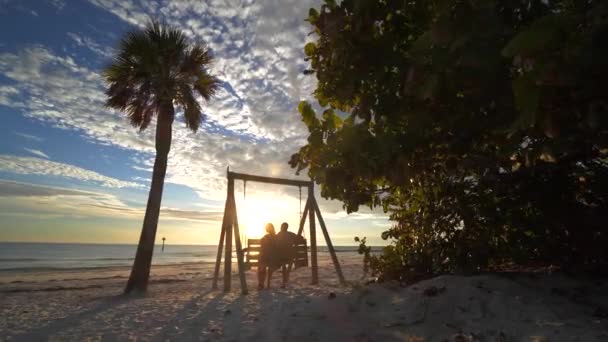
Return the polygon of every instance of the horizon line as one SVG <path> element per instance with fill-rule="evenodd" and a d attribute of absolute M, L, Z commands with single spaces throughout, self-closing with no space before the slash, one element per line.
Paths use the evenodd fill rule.
<path fill-rule="evenodd" d="M 19 243 L 24 244 L 28 243 L 33 244 L 70 244 L 93 245 L 128 245 L 137 246 L 139 243 L 109 243 L 101 242 L 103 243 L 93 242 L 58 242 L 30 241 L 0 241 L 0 243 Z M 184 244 L 180 243 L 170 244 L 165 243 L 165 246 L 219 246 L 216 244 Z M 335 246 L 348 246 L 350 247 L 359 245 L 354 244 L 350 245 L 338 244 L 332 244 Z M 369 247 L 386 247 L 381 245 L 369 245 Z M 327 247 L 327 244 L 318 244 L 317 247 Z M 162 243 L 155 243 L 155 245 L 162 245 Z"/>

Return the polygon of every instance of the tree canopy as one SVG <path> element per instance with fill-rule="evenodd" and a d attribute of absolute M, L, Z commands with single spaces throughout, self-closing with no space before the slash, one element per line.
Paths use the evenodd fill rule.
<path fill-rule="evenodd" d="M 608 3 L 599 1 L 482 0 L 382 1 L 327 0 L 319 9 L 310 9 L 307 20 L 313 28 L 314 40 L 303 47 L 311 68 L 304 73 L 315 75 L 318 81 L 314 96 L 318 103 L 301 102 L 298 109 L 309 131 L 308 143 L 292 156 L 290 164 L 299 171 L 305 170 L 322 188 L 322 196 L 343 201 L 348 212 L 356 211 L 362 205 L 384 208 L 396 224 L 381 235 L 393 242 L 376 261 L 376 271 L 397 278 L 412 270 L 427 272 L 483 269 L 507 262 L 524 263 L 539 262 L 563 265 L 595 265 L 608 262 L 608 125 L 608 94 L 603 83 L 608 77 Z"/>

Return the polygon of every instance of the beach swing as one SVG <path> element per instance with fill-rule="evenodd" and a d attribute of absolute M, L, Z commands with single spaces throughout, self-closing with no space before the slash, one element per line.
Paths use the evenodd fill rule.
<path fill-rule="evenodd" d="M 261 239 L 257 239 L 247 238 L 247 247 L 243 249 L 244 257 L 245 269 L 249 270 L 253 268 L 257 269 L 259 262 L 259 257 L 261 250 Z M 300 238 L 295 246 L 294 257 L 291 261 L 295 268 L 308 267 L 308 251 L 307 240 L 302 236 L 303 230 L 302 224 L 297 236 Z M 302 221 L 302 212 L 301 203 L 302 199 L 301 186 L 299 186 L 299 197 L 300 203 L 299 220 Z M 246 179 L 243 182 L 243 197 L 246 198 Z M 244 239 L 241 236 L 241 244 Z"/>
<path fill-rule="evenodd" d="M 252 267 L 257 267 L 260 248 L 260 239 L 247 239 L 247 250 L 243 250 L 239 228 L 234 191 L 234 181 L 239 180 L 293 186 L 304 187 L 308 189 L 308 195 L 304 210 L 300 218 L 298 236 L 302 236 L 307 217 L 309 221 L 310 251 L 310 259 L 312 278 L 312 284 L 318 284 L 318 268 L 316 234 L 316 218 L 318 218 L 331 258 L 340 282 L 343 286 L 346 283 L 328 232 L 317 203 L 314 197 L 314 183 L 311 181 L 295 180 L 251 175 L 232 172 L 228 168 L 227 173 L 228 186 L 227 191 L 227 196 L 222 224 L 212 285 L 213 290 L 218 288 L 219 273 L 222 261 L 222 252 L 224 252 L 224 274 L 223 278 L 224 292 L 229 292 L 231 288 L 232 262 L 232 236 L 234 231 L 237 262 L 242 294 L 248 294 L 245 272 Z M 297 246 L 297 254 L 295 260 L 296 267 L 303 267 L 308 266 L 308 247 L 305 240 Z"/>
<path fill-rule="evenodd" d="M 261 248 L 261 239 L 253 239 L 249 238 L 251 239 L 247 239 L 247 248 L 244 249 L 244 259 L 245 269 L 249 270 L 252 268 L 257 268 L 259 263 L 259 256 Z M 295 256 L 292 262 L 295 266 L 295 269 L 303 267 L 308 267 L 308 250 L 307 243 L 306 239 L 302 239 L 295 247 Z"/>

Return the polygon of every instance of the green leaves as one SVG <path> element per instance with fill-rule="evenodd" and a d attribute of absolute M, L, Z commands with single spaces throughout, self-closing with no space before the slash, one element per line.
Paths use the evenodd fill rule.
<path fill-rule="evenodd" d="M 320 126 L 320 122 L 319 121 L 316 117 L 316 115 L 314 111 L 309 103 L 305 101 L 301 101 L 298 106 L 298 110 L 302 116 L 302 120 L 310 130 L 314 129 Z"/>
<path fill-rule="evenodd" d="M 412 44 L 408 52 L 408 54 L 416 58 L 420 62 L 424 62 L 424 57 L 428 57 L 428 53 L 432 46 L 433 42 L 431 33 L 427 31 L 420 35 Z"/>
<path fill-rule="evenodd" d="M 318 103 L 319 117 L 308 103 L 301 103 L 298 108 L 310 132 L 308 142 L 293 157 L 290 164 L 299 170 L 307 169 L 311 177 L 321 185 L 323 197 L 341 200 L 348 212 L 358 210 L 359 206 L 381 206 L 390 213 L 394 226 L 382 235 L 393 242 L 371 265 L 377 273 L 398 279 L 411 273 L 480 270 L 497 261 L 527 262 L 540 260 L 558 263 L 575 260 L 608 262 L 608 235 L 605 231 L 608 209 L 608 165 L 604 160 L 608 150 L 608 103 L 604 85 L 608 70 L 605 42 L 608 35 L 608 1 L 435 1 L 347 1 L 326 1 L 319 11 L 312 9 L 308 16 L 317 38 L 303 47 L 318 85 L 313 93 Z"/>
<path fill-rule="evenodd" d="M 106 102 L 107 106 L 127 113 L 132 125 L 142 130 L 148 127 L 153 114 L 167 112 L 163 104 L 176 104 L 183 108 L 186 124 L 192 131 L 196 131 L 202 120 L 201 108 L 192 91 L 197 93 L 209 102 L 219 88 L 221 81 L 208 73 L 208 68 L 213 59 L 209 50 L 204 44 L 188 44 L 186 35 L 180 30 L 151 21 L 144 29 L 139 29 L 125 35 L 120 44 L 117 55 L 112 64 L 105 68 L 103 74 L 108 87 L 106 94 L 108 98 Z"/>
<path fill-rule="evenodd" d="M 325 4 L 326 4 L 328 8 L 332 9 L 336 8 L 337 5 L 335 0 L 325 0 Z"/>
<path fill-rule="evenodd" d="M 528 127 L 534 125 L 536 121 L 536 115 L 540 101 L 540 88 L 534 84 L 534 79 L 530 76 L 523 76 L 513 80 L 512 84 L 515 103 L 521 114 L 517 124 L 524 127 Z"/>
<path fill-rule="evenodd" d="M 319 18 L 319 14 L 317 10 L 313 8 L 310 8 L 309 13 L 309 15 L 307 19 L 310 23 L 314 25 L 318 20 Z"/>
<path fill-rule="evenodd" d="M 546 49 L 559 38 L 559 33 L 566 25 L 567 21 L 562 15 L 556 14 L 551 14 L 540 18 L 524 30 L 515 35 L 504 48 L 501 54 L 506 57 L 513 57 L 517 55 L 527 56 L 532 55 L 538 52 Z"/>
<path fill-rule="evenodd" d="M 313 56 L 316 50 L 316 46 L 314 43 L 310 42 L 305 45 L 304 49 L 306 56 Z"/>
<path fill-rule="evenodd" d="M 421 99 L 426 100 L 430 100 L 434 99 L 439 88 L 440 84 L 440 76 L 436 74 L 432 74 L 427 77 L 421 87 L 419 91 L 419 95 Z"/>
<path fill-rule="evenodd" d="M 321 107 L 326 107 L 328 104 L 328 99 L 326 98 L 325 97 L 322 92 L 318 91 L 318 88 L 314 93 L 316 99 Z"/>
<path fill-rule="evenodd" d="M 335 113 L 332 109 L 328 109 L 323 112 L 323 127 L 324 131 L 334 132 L 335 130 L 340 128 L 342 124 L 342 119 L 338 116 Z"/>

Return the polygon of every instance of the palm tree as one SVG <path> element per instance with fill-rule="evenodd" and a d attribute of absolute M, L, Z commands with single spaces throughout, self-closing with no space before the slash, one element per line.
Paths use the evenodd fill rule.
<path fill-rule="evenodd" d="M 177 29 L 151 21 L 145 28 L 128 33 L 122 40 L 113 62 L 104 71 L 104 77 L 108 85 L 106 106 L 125 112 L 128 116 L 132 125 L 142 130 L 146 129 L 156 115 L 156 133 L 155 140 L 156 154 L 151 185 L 142 229 L 135 259 L 125 293 L 135 290 L 145 291 L 147 287 L 158 221 L 168 156 L 172 138 L 172 125 L 175 115 L 175 105 L 183 108 L 185 123 L 192 131 L 197 131 L 203 118 L 200 105 L 195 96 L 195 92 L 206 101 L 210 100 L 219 88 L 220 83 L 218 79 L 208 73 L 208 68 L 212 62 L 212 57 L 208 48 L 202 44 L 189 44 L 185 34 Z"/>

